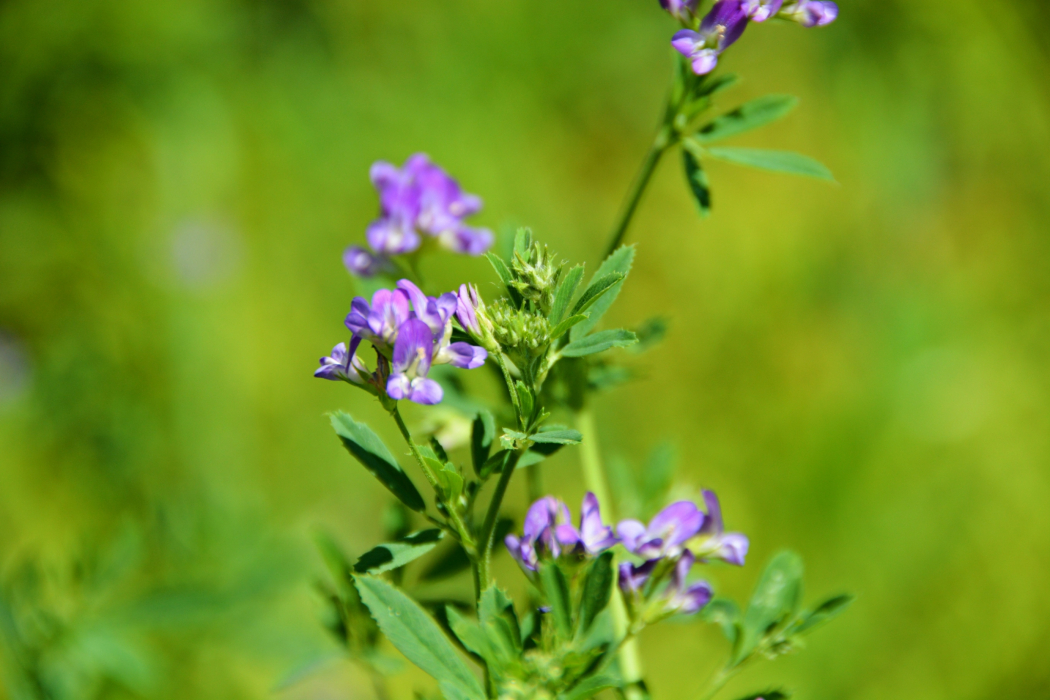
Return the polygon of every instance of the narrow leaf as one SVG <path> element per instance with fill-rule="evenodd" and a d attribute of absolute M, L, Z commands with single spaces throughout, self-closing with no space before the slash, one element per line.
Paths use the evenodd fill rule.
<path fill-rule="evenodd" d="M 574 306 L 570 315 L 575 315 L 585 311 L 598 301 L 599 298 L 606 293 L 623 279 L 623 275 L 619 273 L 613 273 L 594 278 Z"/>
<path fill-rule="evenodd" d="M 750 101 L 731 111 L 714 119 L 696 132 L 696 139 L 702 143 L 709 143 L 732 136 L 766 125 L 787 115 L 798 104 L 798 99 L 789 95 L 768 95 Z"/>
<path fill-rule="evenodd" d="M 635 253 L 634 244 L 618 248 L 606 258 L 595 273 L 590 286 L 594 286 L 596 282 L 609 275 L 616 274 L 622 275 L 621 280 L 613 285 L 609 290 L 594 301 L 590 309 L 590 317 L 573 328 L 571 336 L 573 340 L 580 338 L 586 335 L 593 329 L 615 301 L 632 266 Z"/>
<path fill-rule="evenodd" d="M 350 415 L 340 411 L 332 414 L 331 423 L 346 449 L 390 491 L 408 507 L 417 511 L 425 511 L 425 502 L 413 483 L 400 467 L 381 439 L 366 424 L 355 422 Z"/>
<path fill-rule="evenodd" d="M 477 414 L 472 425 L 471 448 L 472 463 L 476 474 L 480 476 L 484 465 L 489 456 L 496 429 L 494 418 L 488 410 L 482 410 Z"/>
<path fill-rule="evenodd" d="M 488 663 L 493 663 L 495 656 L 488 639 L 478 622 L 463 615 L 453 606 L 449 605 L 445 609 L 449 627 L 466 649 L 480 657 Z"/>
<path fill-rule="evenodd" d="M 682 153 L 686 179 L 692 195 L 702 217 L 706 217 L 710 214 L 711 206 L 711 198 L 707 175 L 696 158 L 689 150 L 683 149 Z"/>
<path fill-rule="evenodd" d="M 601 331 L 572 342 L 561 350 L 561 354 L 566 357 L 580 357 L 604 351 L 614 347 L 627 347 L 637 342 L 637 336 L 633 332 L 621 329 Z"/>
<path fill-rule="evenodd" d="M 801 559 L 795 552 L 783 551 L 774 556 L 766 566 L 757 584 L 742 621 L 742 638 L 734 658 L 734 663 L 738 663 L 748 656 L 767 632 L 797 610 L 802 590 L 803 565 Z"/>
<path fill-rule="evenodd" d="M 595 618 L 608 604 L 611 596 L 613 579 L 612 552 L 605 552 L 593 561 L 588 570 L 583 583 L 577 632 L 578 635 L 587 632 Z"/>
<path fill-rule="evenodd" d="M 834 177 L 828 168 L 816 160 L 794 152 L 734 147 L 712 147 L 705 150 L 709 156 L 731 163 L 771 171 L 812 177 L 834 182 Z"/>
<path fill-rule="evenodd" d="M 550 315 L 548 320 L 553 324 L 557 324 L 561 322 L 573 298 L 582 279 L 584 271 L 583 264 L 572 267 L 559 285 L 553 301 Z"/>
<path fill-rule="evenodd" d="M 526 418 L 531 417 L 534 407 L 534 398 L 530 390 L 523 381 L 519 380 L 515 383 L 515 390 L 517 394 L 522 413 Z"/>
<path fill-rule="evenodd" d="M 398 568 L 422 556 L 430 551 L 442 540 L 444 534 L 440 529 L 434 528 L 415 533 L 407 536 L 402 541 L 378 545 L 361 556 L 354 565 L 354 572 L 359 573 L 380 573 Z"/>
<path fill-rule="evenodd" d="M 533 442 L 540 443 L 546 443 L 563 445 L 580 443 L 582 439 L 582 435 L 579 431 L 571 429 L 564 430 L 557 430 L 545 431 L 534 434 L 530 438 Z"/>
<path fill-rule="evenodd" d="M 589 314 L 584 313 L 575 315 L 563 320 L 551 331 L 550 336 L 551 340 L 556 340 L 566 333 L 576 325 L 583 322 L 588 318 Z"/>
<path fill-rule="evenodd" d="M 569 639 L 572 632 L 571 618 L 572 614 L 568 585 L 564 574 L 556 563 L 547 562 L 540 565 L 540 577 L 543 590 L 548 603 L 556 632 L 563 639 Z"/>
<path fill-rule="evenodd" d="M 356 579 L 357 587 L 365 604 L 388 640 L 411 661 L 438 681 L 443 687 L 447 686 L 460 697 L 480 700 L 486 697 L 480 683 L 457 653 L 451 643 L 431 617 L 414 601 L 398 589 L 380 579 L 370 576 L 361 576 Z"/>
<path fill-rule="evenodd" d="M 856 598 L 848 593 L 828 599 L 811 611 L 804 614 L 798 624 L 793 627 L 791 634 L 804 634 L 810 632 L 834 618 L 846 610 Z"/>
<path fill-rule="evenodd" d="M 532 246 L 532 230 L 526 227 L 518 228 L 515 234 L 514 245 L 514 253 L 527 262 L 529 259 L 530 250 Z"/>
<path fill-rule="evenodd" d="M 513 279 L 511 272 L 502 258 L 491 252 L 485 253 L 485 255 L 503 284 L 509 289 L 511 289 L 511 283 Z"/>

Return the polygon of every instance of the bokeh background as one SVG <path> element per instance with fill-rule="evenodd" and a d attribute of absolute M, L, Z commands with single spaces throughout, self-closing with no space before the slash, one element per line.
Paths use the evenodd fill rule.
<path fill-rule="evenodd" d="M 524 222 L 568 259 L 595 265 L 625 189 L 652 135 L 669 72 L 668 38 L 676 26 L 651 0 L 458 0 L 373 3 L 356 0 L 3 0 L 0 4 L 0 592 L 0 664 L 7 698 L 371 698 L 368 679 L 340 658 L 311 582 L 325 571 L 311 538 L 321 529 L 356 554 L 382 538 L 385 492 L 341 450 L 323 414 L 343 407 L 393 436 L 379 408 L 362 393 L 309 377 L 319 356 L 338 341 L 355 285 L 339 263 L 343 247 L 360 240 L 377 207 L 366 173 L 371 162 L 426 151 L 486 201 L 479 222 L 495 228 Z M 713 572 L 722 590 L 745 596 L 767 556 L 786 545 L 805 556 L 809 596 L 855 590 L 859 601 L 800 654 L 758 667 L 731 685 L 724 698 L 782 681 L 802 698 L 907 699 L 1050 698 L 1050 69 L 1049 12 L 1043 2 L 843 0 L 840 21 L 820 31 L 770 24 L 752 27 L 724 61 L 746 80 L 719 99 L 723 108 L 772 91 L 797 94 L 802 104 L 789 118 L 733 144 L 798 150 L 830 165 L 839 185 L 710 164 L 715 213 L 699 220 L 674 158 L 663 163 L 629 235 L 639 246 L 636 266 L 610 320 L 630 325 L 657 313 L 673 319 L 665 343 L 633 362 L 644 378 L 609 395 L 595 407 L 604 454 L 639 462 L 661 440 L 678 444 L 681 486 L 717 488 L 732 526 L 753 539 L 749 566 Z M 726 652 L 716 629 L 695 623 L 652 630 L 642 646 L 655 698 L 691 698 Z M 485 262 L 442 256 L 424 266 L 435 287 L 494 279 Z M 573 501 L 582 493 L 577 456 L 568 449 L 548 464 L 546 482 Z M 509 505 L 520 513 L 525 497 L 515 488 Z"/>

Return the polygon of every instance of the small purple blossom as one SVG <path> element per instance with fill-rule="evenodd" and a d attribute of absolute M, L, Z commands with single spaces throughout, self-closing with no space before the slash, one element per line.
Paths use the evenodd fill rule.
<path fill-rule="evenodd" d="M 716 67 L 719 55 L 740 37 L 747 25 L 748 17 L 741 0 L 719 0 L 702 20 L 699 31 L 683 29 L 675 33 L 671 43 L 674 49 L 689 59 L 694 73 L 701 75 L 709 73 Z"/>
<path fill-rule="evenodd" d="M 836 3 L 826 0 L 799 0 L 780 11 L 780 16 L 793 20 L 808 28 L 828 25 L 838 17 L 838 7 Z"/>
<path fill-rule="evenodd" d="M 336 381 L 343 380 L 358 384 L 365 384 L 363 376 L 367 371 L 360 359 L 356 357 L 356 350 L 361 338 L 354 337 L 348 350 L 346 344 L 341 342 L 334 347 L 331 355 L 320 358 L 320 366 L 314 373 L 315 377 Z"/>
<path fill-rule="evenodd" d="M 659 559 L 653 559 L 640 564 L 633 564 L 629 562 L 624 562 L 620 564 L 619 571 L 619 585 L 624 594 L 633 597 L 640 595 L 642 587 L 646 584 L 654 569 L 660 561 Z"/>
<path fill-rule="evenodd" d="M 370 305 L 363 297 L 357 297 L 352 301 L 351 310 L 344 322 L 346 326 L 354 335 L 368 340 L 381 349 L 387 349 L 393 346 L 400 328 L 410 317 L 410 304 L 408 295 L 400 289 L 393 290 L 381 289 L 375 292 Z"/>
<path fill-rule="evenodd" d="M 713 595 L 713 591 L 709 583 L 702 581 L 689 585 L 686 577 L 695 560 L 692 552 L 686 551 L 677 562 L 672 573 L 671 580 L 666 592 L 667 596 L 667 611 L 685 614 L 692 614 L 697 612 L 709 602 Z"/>
<path fill-rule="evenodd" d="M 647 526 L 636 520 L 623 520 L 617 526 L 617 533 L 624 545 L 630 552 L 648 559 L 677 555 L 682 551 L 684 543 L 696 535 L 704 524 L 704 514 L 691 501 L 679 501 L 669 505 L 654 517 Z"/>
<path fill-rule="evenodd" d="M 396 400 L 407 399 L 419 404 L 430 405 L 439 403 L 443 397 L 443 390 L 437 382 L 426 377 L 431 365 L 434 342 L 432 332 L 425 323 L 413 317 L 401 325 L 394 345 L 390 376 L 387 383 L 386 390 L 389 397 Z"/>
<path fill-rule="evenodd" d="M 571 512 L 563 502 L 551 496 L 542 497 L 530 506 L 523 525 L 523 536 L 519 538 L 512 534 L 507 535 L 504 542 L 513 557 L 526 571 L 533 571 L 537 569 L 540 556 L 547 554 L 554 558 L 571 553 L 594 556 L 615 545 L 618 541 L 611 528 L 605 525 L 601 520 L 599 503 L 593 493 L 588 492 L 583 498 L 579 530 L 571 524 Z"/>
<path fill-rule="evenodd" d="M 703 490 L 702 494 L 707 507 L 707 514 L 699 534 L 708 538 L 695 548 L 699 556 L 720 559 L 728 563 L 743 567 L 750 542 L 745 534 L 733 532 L 725 532 L 719 500 L 716 494 L 709 490 Z"/>
<path fill-rule="evenodd" d="M 381 256 L 377 256 L 360 246 L 352 245 L 347 248 L 343 254 L 343 264 L 350 273 L 360 277 L 370 277 L 376 274 L 382 267 L 385 261 Z"/>
<path fill-rule="evenodd" d="M 659 0 L 661 7 L 676 18 L 683 21 L 687 21 L 695 15 L 697 6 L 700 0 Z"/>
<path fill-rule="evenodd" d="M 397 283 L 398 289 L 407 295 L 411 300 L 415 316 L 424 322 L 431 331 L 436 342 L 433 354 L 433 364 L 450 364 L 461 369 L 473 369 L 481 366 L 487 357 L 487 350 L 464 342 L 450 343 L 452 328 L 451 322 L 458 309 L 459 299 L 456 293 L 449 292 L 437 297 L 428 297 L 411 281 L 403 279 Z"/>
<path fill-rule="evenodd" d="M 757 22 L 762 22 L 771 17 L 777 14 L 780 10 L 784 0 L 742 0 L 742 8 L 749 20 Z"/>

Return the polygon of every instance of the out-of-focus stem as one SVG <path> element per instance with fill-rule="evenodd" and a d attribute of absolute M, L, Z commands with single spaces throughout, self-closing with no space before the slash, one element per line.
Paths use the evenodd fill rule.
<path fill-rule="evenodd" d="M 480 535 L 479 542 L 478 562 L 480 585 L 483 589 L 487 585 L 490 579 L 490 562 L 496 523 L 502 502 L 519 460 L 525 450 L 521 449 L 508 453 L 504 461 L 501 473 L 487 511 Z"/>
<path fill-rule="evenodd" d="M 636 211 L 645 190 L 649 183 L 657 165 L 663 155 L 671 145 L 671 131 L 665 124 L 659 131 L 636 176 L 628 195 L 617 223 L 613 230 L 606 252 L 606 257 L 618 248 L 623 241 L 628 227 Z"/>
<path fill-rule="evenodd" d="M 589 408 L 585 407 L 575 414 L 577 427 L 582 436 L 581 449 L 582 469 L 586 486 L 598 499 L 602 507 L 603 518 L 607 522 L 612 522 L 616 519 L 613 504 L 610 498 L 601 460 L 594 417 Z M 621 675 L 625 682 L 624 693 L 627 700 L 643 700 L 649 697 L 642 683 L 642 668 L 637 645 L 637 639 L 633 637 L 624 641 L 618 653 Z M 628 618 L 626 608 L 619 587 L 615 587 L 610 606 L 616 635 L 621 638 L 626 636 L 628 631 Z"/>

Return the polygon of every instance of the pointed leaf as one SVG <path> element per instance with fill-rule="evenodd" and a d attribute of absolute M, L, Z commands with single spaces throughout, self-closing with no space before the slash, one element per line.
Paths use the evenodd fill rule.
<path fill-rule="evenodd" d="M 532 230 L 526 227 L 518 228 L 515 234 L 514 245 L 514 253 L 527 262 L 529 260 L 528 256 L 532 245 Z"/>
<path fill-rule="evenodd" d="M 828 599 L 811 611 L 803 614 L 797 624 L 790 630 L 790 634 L 804 634 L 810 632 L 829 621 L 843 612 L 851 605 L 855 597 L 849 594 L 844 594 Z"/>
<path fill-rule="evenodd" d="M 471 448 L 472 461 L 475 473 L 480 477 L 484 465 L 489 456 L 496 429 L 494 418 L 488 410 L 482 410 L 477 415 L 472 425 Z"/>
<path fill-rule="evenodd" d="M 505 261 L 497 255 L 491 252 L 486 252 L 485 257 L 490 263 L 503 284 L 510 290 L 513 277 Z"/>
<path fill-rule="evenodd" d="M 547 602 L 550 608 L 555 630 L 559 637 L 566 640 L 571 637 L 572 629 L 572 612 L 568 584 L 564 574 L 557 564 L 552 562 L 545 562 L 540 564 L 540 579 Z"/>
<path fill-rule="evenodd" d="M 559 324 L 567 311 L 581 281 L 584 271 L 583 264 L 572 267 L 559 285 L 553 301 L 549 320 L 551 324 Z"/>
<path fill-rule="evenodd" d="M 738 74 L 728 73 L 703 81 L 697 94 L 700 96 L 711 96 L 731 87 L 739 81 Z"/>
<path fill-rule="evenodd" d="M 828 168 L 816 160 L 794 152 L 769 150 L 752 148 L 726 147 L 713 147 L 705 149 L 709 156 L 739 165 L 772 171 L 811 177 L 834 182 L 834 177 Z"/>
<path fill-rule="evenodd" d="M 457 653 L 451 643 L 431 617 L 414 601 L 398 589 L 380 579 L 370 576 L 358 576 L 356 583 L 362 599 L 387 639 L 412 662 L 439 682 L 444 693 L 448 687 L 459 698 L 482 700 L 486 696 L 480 683 Z"/>
<path fill-rule="evenodd" d="M 708 123 L 696 132 L 696 139 L 702 143 L 709 143 L 735 135 L 766 125 L 787 115 L 798 104 L 798 98 L 788 95 L 768 95 L 750 101 Z"/>
<path fill-rule="evenodd" d="M 482 658 L 486 663 L 491 664 L 495 661 L 495 655 L 488 638 L 477 621 L 469 618 L 460 613 L 454 606 L 448 605 L 445 609 L 449 627 L 458 639 L 468 651 Z"/>
<path fill-rule="evenodd" d="M 682 152 L 686 178 L 690 191 L 702 217 L 706 218 L 710 214 L 711 206 L 711 198 L 707 175 L 696 158 L 689 150 L 683 149 Z"/>
<path fill-rule="evenodd" d="M 606 551 L 592 562 L 587 571 L 582 588 L 577 635 L 587 632 L 595 618 L 608 604 L 612 593 L 613 577 L 613 553 Z"/>
<path fill-rule="evenodd" d="M 366 424 L 355 422 L 350 415 L 340 411 L 332 414 L 331 423 L 347 450 L 389 490 L 407 506 L 416 511 L 425 511 L 425 503 L 421 495 L 407 475 L 403 472 L 391 453 L 379 437 Z"/>
<path fill-rule="evenodd" d="M 621 686 L 622 680 L 617 676 L 608 672 L 600 672 L 600 673 L 590 676 L 581 681 L 570 690 L 558 696 L 558 700 L 587 700 L 595 696 L 603 690 L 611 688 L 617 688 Z"/>
<path fill-rule="evenodd" d="M 626 245 L 617 249 L 604 260 L 592 279 L 591 286 L 604 277 L 613 274 L 621 274 L 622 278 L 594 302 L 590 309 L 590 317 L 573 328 L 571 338 L 575 340 L 586 335 L 593 329 L 615 301 L 632 266 L 635 253 L 635 245 Z"/>
<path fill-rule="evenodd" d="M 574 306 L 570 315 L 575 315 L 584 312 L 597 302 L 600 298 L 616 285 L 622 281 L 624 276 L 620 273 L 613 273 L 594 278 Z"/>
<path fill-rule="evenodd" d="M 355 573 L 380 573 L 398 568 L 422 556 L 430 551 L 442 540 L 444 534 L 440 529 L 434 528 L 421 531 L 407 536 L 402 541 L 378 545 L 361 556 L 354 566 Z"/>
<path fill-rule="evenodd" d="M 637 336 L 633 332 L 622 329 L 616 329 L 598 332 L 570 343 L 561 350 L 561 355 L 567 357 L 580 357 L 597 353 L 616 347 L 628 347 L 637 342 Z"/>
<path fill-rule="evenodd" d="M 534 434 L 530 438 L 534 443 L 563 445 L 572 444 L 578 444 L 582 439 L 582 435 L 579 431 L 572 429 L 566 429 L 564 430 L 556 430 L 544 431 Z"/>
<path fill-rule="evenodd" d="M 552 330 L 550 334 L 551 340 L 556 340 L 578 324 L 586 320 L 590 315 L 586 313 L 575 315 L 563 320 L 556 326 Z"/>

